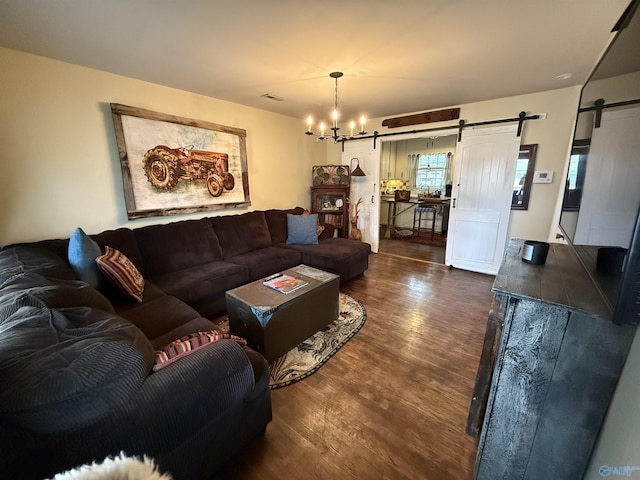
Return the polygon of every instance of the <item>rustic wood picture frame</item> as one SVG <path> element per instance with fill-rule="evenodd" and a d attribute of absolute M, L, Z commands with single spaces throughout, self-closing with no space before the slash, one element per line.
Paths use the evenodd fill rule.
<path fill-rule="evenodd" d="M 242 129 L 160 113 L 124 105 L 111 103 L 111 109 L 118 149 L 128 218 L 132 219 L 183 214 L 249 206 L 250 201 L 246 147 L 246 131 Z"/>

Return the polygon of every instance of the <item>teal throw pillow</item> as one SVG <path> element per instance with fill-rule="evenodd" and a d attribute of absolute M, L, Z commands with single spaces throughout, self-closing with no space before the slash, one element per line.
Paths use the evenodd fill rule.
<path fill-rule="evenodd" d="M 317 214 L 303 215 L 299 215 L 287 214 L 287 225 L 288 235 L 286 243 L 289 244 L 318 244 L 317 227 L 318 220 L 317 218 Z"/>
<path fill-rule="evenodd" d="M 69 239 L 68 258 L 71 267 L 78 279 L 87 283 L 94 288 L 98 288 L 102 283 L 103 276 L 96 262 L 96 258 L 102 254 L 101 249 L 98 244 L 87 235 L 81 228 L 77 228 Z"/>

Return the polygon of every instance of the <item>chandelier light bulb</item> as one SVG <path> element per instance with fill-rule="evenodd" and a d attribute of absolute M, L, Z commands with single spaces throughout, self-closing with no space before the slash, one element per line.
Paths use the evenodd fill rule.
<path fill-rule="evenodd" d="M 307 133 L 311 133 L 311 129 L 313 120 L 312 121 L 312 116 L 309 116 L 307 120 L 308 127 L 307 132 Z"/>
<path fill-rule="evenodd" d="M 353 136 L 354 134 L 355 123 L 356 122 L 352 121 L 350 123 L 350 136 L 354 137 Z"/>
<path fill-rule="evenodd" d="M 325 133 L 325 126 L 324 122 L 321 122 L 320 127 L 320 137 L 324 137 Z"/>

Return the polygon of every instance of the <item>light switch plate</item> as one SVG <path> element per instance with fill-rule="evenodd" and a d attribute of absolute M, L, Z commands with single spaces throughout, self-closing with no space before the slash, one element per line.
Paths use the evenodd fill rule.
<path fill-rule="evenodd" d="M 554 171 L 535 171 L 534 174 L 533 179 L 533 183 L 552 183 Z"/>

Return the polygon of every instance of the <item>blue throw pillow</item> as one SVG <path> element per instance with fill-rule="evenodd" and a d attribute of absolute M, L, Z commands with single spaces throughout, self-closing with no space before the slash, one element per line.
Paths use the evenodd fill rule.
<path fill-rule="evenodd" d="M 303 215 L 299 215 L 287 214 L 287 225 L 288 235 L 286 243 L 289 244 L 318 244 L 317 227 L 317 214 Z"/>
<path fill-rule="evenodd" d="M 98 288 L 102 283 L 102 275 L 96 262 L 96 258 L 102 254 L 101 249 L 98 244 L 87 235 L 81 228 L 77 228 L 69 239 L 68 258 L 70 265 L 78 279 L 87 283 L 94 288 Z"/>

